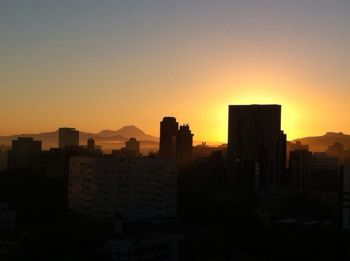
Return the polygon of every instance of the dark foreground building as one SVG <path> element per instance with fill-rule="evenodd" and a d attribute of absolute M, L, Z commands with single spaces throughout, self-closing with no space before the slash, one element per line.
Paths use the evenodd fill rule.
<path fill-rule="evenodd" d="M 160 157 L 165 158 L 175 158 L 176 144 L 175 142 L 179 124 L 178 123 L 174 117 L 164 117 L 160 124 L 160 144 L 159 149 Z"/>
<path fill-rule="evenodd" d="M 12 149 L 8 152 L 9 168 L 11 170 L 32 170 L 36 163 L 38 156 L 41 151 L 42 144 L 41 141 L 37 141 L 30 137 L 20 137 L 16 140 L 12 140 Z"/>
<path fill-rule="evenodd" d="M 234 182 L 243 190 L 267 190 L 274 185 L 279 185 L 282 176 L 286 165 L 286 136 L 281 130 L 281 105 L 229 105 L 229 112 L 228 135 L 228 160 L 232 173 Z"/>
<path fill-rule="evenodd" d="M 181 125 L 180 128 L 177 133 L 176 140 L 176 158 L 179 164 L 181 165 L 185 165 L 191 163 L 192 159 L 193 149 L 193 135 L 189 127 L 189 125 Z"/>
<path fill-rule="evenodd" d="M 64 149 L 67 147 L 78 147 L 79 145 L 79 131 L 74 128 L 60 128 L 59 131 L 59 147 L 60 149 Z"/>

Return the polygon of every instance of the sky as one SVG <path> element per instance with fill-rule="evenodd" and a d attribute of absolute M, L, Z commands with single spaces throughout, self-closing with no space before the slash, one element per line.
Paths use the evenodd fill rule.
<path fill-rule="evenodd" d="M 1 0 L 0 5 L 0 135 L 52 131 L 61 126 L 75 127 L 83 131 L 97 132 L 103 129 L 115 129 L 132 124 L 155 136 L 159 136 L 159 123 L 163 116 L 176 116 L 179 123 L 189 123 L 197 141 L 226 142 L 228 104 L 282 104 L 282 126 L 290 140 L 299 137 L 321 135 L 328 131 L 341 131 L 350 134 L 350 0 L 128 0 L 35 0 Z"/>

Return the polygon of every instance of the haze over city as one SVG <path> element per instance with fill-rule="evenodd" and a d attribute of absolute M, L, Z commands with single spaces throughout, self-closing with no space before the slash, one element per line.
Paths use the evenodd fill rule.
<path fill-rule="evenodd" d="M 345 115 L 349 115 L 350 75 L 350 2 L 346 0 L 274 1 L 249 0 L 227 1 L 58 1 L 5 1 L 0 2 L 0 89 L 1 93 L 0 118 L 0 135 L 43 132 L 55 130 L 62 126 L 72 126 L 84 131 L 95 132 L 105 129 L 116 129 L 128 124 L 134 124 L 149 134 L 159 137 L 159 120 L 165 115 L 175 115 L 180 122 L 190 123 L 196 140 L 227 142 L 227 104 L 282 104 L 282 127 L 287 134 L 289 140 L 303 136 L 321 135 L 328 131 L 342 131 L 350 134 L 350 125 Z"/>

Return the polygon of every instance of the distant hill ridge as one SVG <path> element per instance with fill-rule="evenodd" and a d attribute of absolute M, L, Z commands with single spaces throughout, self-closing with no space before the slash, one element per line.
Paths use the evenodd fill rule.
<path fill-rule="evenodd" d="M 133 125 L 128 125 L 116 130 L 103 130 L 97 133 L 80 132 L 80 144 L 86 144 L 87 139 L 91 137 L 95 139 L 96 143 L 101 145 L 105 148 L 120 147 L 131 137 L 134 137 L 140 141 L 142 145 L 155 149 L 158 147 L 159 138 L 151 135 L 146 134 L 143 130 Z M 339 132 L 328 132 L 324 135 L 299 138 L 291 141 L 294 142 L 299 141 L 303 144 L 308 145 L 311 151 L 324 151 L 331 145 L 337 142 L 343 144 L 345 148 L 350 149 L 350 135 Z M 51 132 L 47 132 L 35 134 L 22 134 L 7 136 L 0 136 L 0 144 L 11 145 L 11 141 L 19 137 L 32 137 L 37 140 L 41 140 L 43 143 L 43 148 L 46 149 L 54 147 L 57 147 L 58 139 L 58 130 Z"/>
<path fill-rule="evenodd" d="M 319 136 L 308 137 L 300 138 L 293 140 L 293 142 L 299 141 L 303 144 L 309 145 L 309 149 L 312 151 L 317 152 L 321 152 L 327 150 L 328 146 L 332 145 L 337 142 L 343 144 L 346 149 L 350 149 L 350 135 L 342 133 L 343 132 L 327 132 L 325 135 Z"/>
<path fill-rule="evenodd" d="M 108 144 L 115 143 L 113 144 L 123 143 L 129 139 L 129 138 L 134 137 L 138 140 L 145 143 L 153 143 L 158 144 L 158 138 L 154 136 L 147 134 L 139 128 L 133 125 L 129 125 L 121 128 L 117 130 L 103 130 L 97 133 L 92 133 L 80 131 L 80 144 L 86 144 L 88 138 L 94 138 L 97 144 Z M 57 131 L 32 134 L 21 134 L 6 136 L 0 136 L 0 144 L 11 145 L 11 141 L 19 137 L 31 137 L 37 140 L 41 140 L 43 144 L 44 149 L 50 148 L 57 147 L 58 143 L 58 129 Z"/>

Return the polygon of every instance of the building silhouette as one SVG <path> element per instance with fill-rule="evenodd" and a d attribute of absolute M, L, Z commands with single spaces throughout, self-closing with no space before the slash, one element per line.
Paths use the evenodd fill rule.
<path fill-rule="evenodd" d="M 289 163 L 289 168 L 290 180 L 291 188 L 297 191 L 302 192 L 307 192 L 311 187 L 311 171 L 312 157 L 312 153 L 307 150 L 295 150 L 290 152 Z"/>
<path fill-rule="evenodd" d="M 12 140 L 12 148 L 9 152 L 9 170 L 33 170 L 37 161 L 39 153 L 41 152 L 42 145 L 41 141 L 37 141 L 30 137 L 20 137 L 16 140 Z"/>
<path fill-rule="evenodd" d="M 95 140 L 93 138 L 89 138 L 87 141 L 87 148 L 88 150 L 92 150 L 95 149 Z"/>
<path fill-rule="evenodd" d="M 59 147 L 60 149 L 64 149 L 67 147 L 75 147 L 79 146 L 79 131 L 74 128 L 60 128 L 59 131 Z"/>
<path fill-rule="evenodd" d="M 10 148 L 4 145 L 1 145 L 0 148 L 0 172 L 8 170 L 8 152 L 10 149 Z"/>
<path fill-rule="evenodd" d="M 134 153 L 136 155 L 140 155 L 140 142 L 135 139 L 137 138 L 133 138 L 133 137 L 129 139 L 125 144 L 125 150 L 129 152 Z"/>
<path fill-rule="evenodd" d="M 288 181 L 287 172 L 287 146 L 287 135 L 282 131 L 280 132 L 279 141 L 279 149 L 277 153 L 278 157 L 278 170 L 277 175 L 273 178 L 275 178 L 274 183 L 279 185 L 282 186 L 286 185 Z"/>
<path fill-rule="evenodd" d="M 69 164 L 69 176 L 68 205 L 70 210 L 88 217 L 99 218 L 113 218 L 115 213 L 119 213 L 124 219 L 132 220 L 158 218 L 160 219 L 176 217 L 177 194 L 177 170 L 175 160 L 169 159 L 133 157 L 127 160 L 123 157 L 118 157 L 107 155 L 100 156 L 77 156 L 71 157 Z"/>
<path fill-rule="evenodd" d="M 211 156 L 213 152 L 220 150 L 220 148 L 218 147 L 210 146 L 205 143 L 207 142 L 202 142 L 201 144 L 194 146 L 193 147 L 193 159 L 195 159 L 209 157 Z"/>
<path fill-rule="evenodd" d="M 140 142 L 136 140 L 137 139 L 132 137 L 127 141 L 125 143 L 125 147 L 118 149 L 112 150 L 112 155 L 116 157 L 123 157 L 130 158 L 137 157 L 141 157 L 142 155 L 140 152 Z"/>
<path fill-rule="evenodd" d="M 160 124 L 160 140 L 159 151 L 160 157 L 165 158 L 175 158 L 176 156 L 176 138 L 178 130 L 179 125 L 175 117 L 164 117 Z"/>
<path fill-rule="evenodd" d="M 193 143 L 193 135 L 190 129 L 189 125 L 181 125 L 176 135 L 176 156 L 177 162 L 181 165 L 187 164 L 191 162 L 192 161 Z"/>
<path fill-rule="evenodd" d="M 335 192 L 339 190 L 339 174 L 340 176 L 339 159 L 333 156 L 329 156 L 324 152 L 314 152 L 312 156 L 311 169 L 311 184 L 312 190 L 319 191 L 331 191 Z"/>
<path fill-rule="evenodd" d="M 289 149 L 290 151 L 299 150 L 309 150 L 309 146 L 305 144 L 302 144 L 301 141 L 296 141 L 295 143 L 291 142 L 289 144 Z"/>
<path fill-rule="evenodd" d="M 228 159 L 233 177 L 233 179 L 240 188 L 244 190 L 267 190 L 274 185 L 278 185 L 282 171 L 285 167 L 286 155 L 286 137 L 281 130 L 281 105 L 229 105 L 228 140 Z"/>
<path fill-rule="evenodd" d="M 328 146 L 328 149 L 326 150 L 326 154 L 329 156 L 337 157 L 339 161 L 340 164 L 344 164 L 344 160 L 350 157 L 350 149 L 345 149 L 343 144 L 339 143 L 340 142 L 336 142 L 332 145 Z"/>
<path fill-rule="evenodd" d="M 346 158 L 344 162 L 344 164 L 342 172 L 342 176 L 341 201 L 341 224 L 343 229 L 350 229 L 350 158 Z"/>
<path fill-rule="evenodd" d="M 287 142 L 287 151 L 286 155 L 287 157 L 287 162 L 288 166 L 287 167 L 289 166 L 289 160 L 290 152 L 293 151 L 300 150 L 304 150 L 309 151 L 309 146 L 305 144 L 302 144 L 301 141 L 297 141 L 295 142 Z"/>

